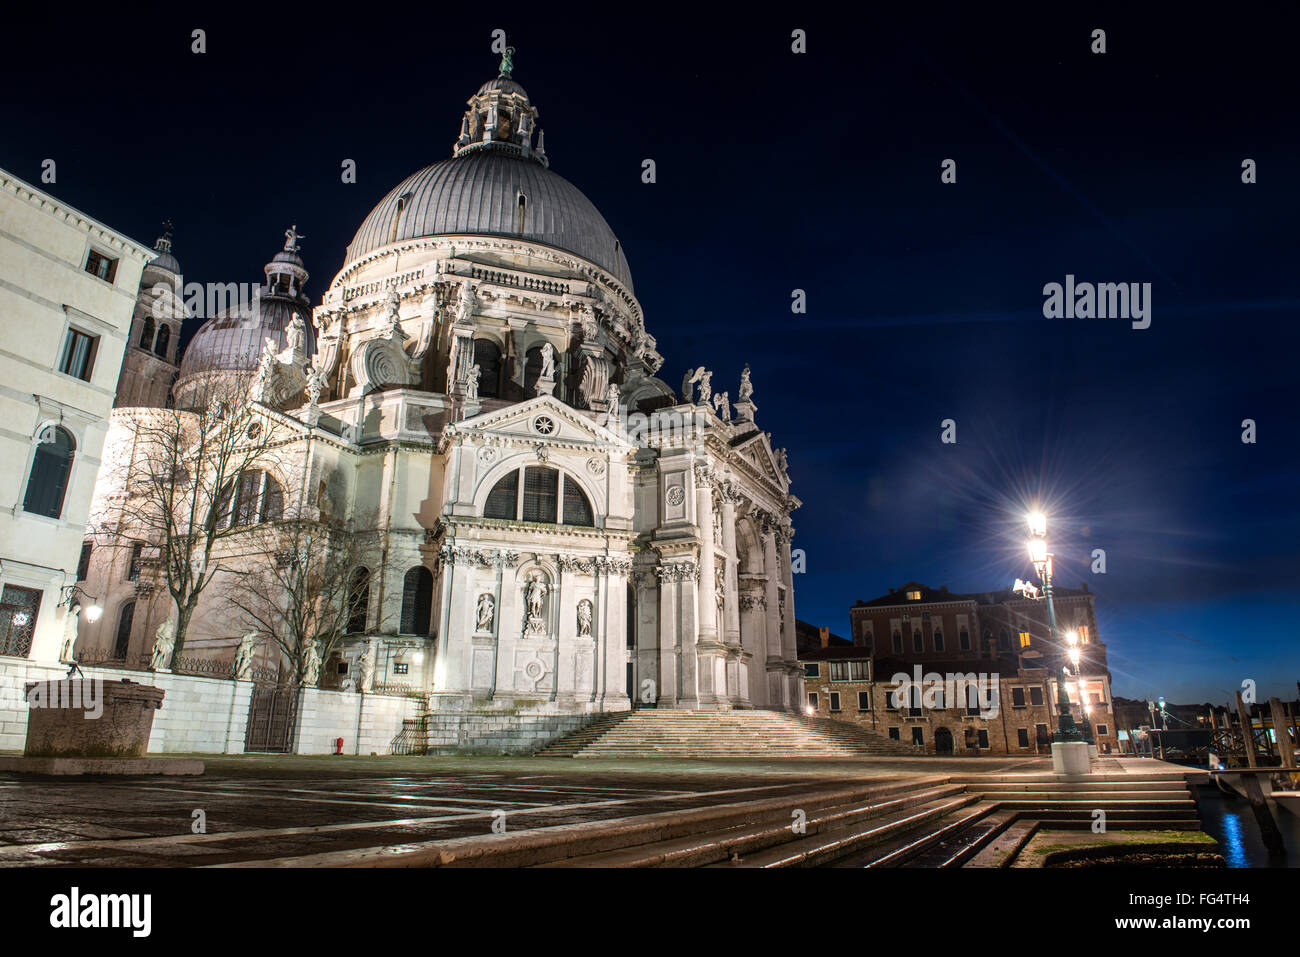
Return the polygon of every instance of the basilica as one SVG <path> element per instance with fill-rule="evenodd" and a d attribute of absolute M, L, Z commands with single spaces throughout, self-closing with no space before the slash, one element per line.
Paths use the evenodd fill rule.
<path fill-rule="evenodd" d="M 277 437 L 230 479 L 218 521 L 255 532 L 287 523 L 343 523 L 365 543 L 350 569 L 349 611 L 332 646 L 305 648 L 307 685 L 366 693 L 401 688 L 424 698 L 429 713 L 583 715 L 635 708 L 803 710 L 802 669 L 797 660 L 791 555 L 793 497 L 784 453 L 756 423 L 762 370 L 688 367 L 678 392 L 658 374 L 665 362 L 636 297 L 629 262 L 613 230 L 585 194 L 550 168 L 537 111 L 507 60 L 470 98 L 447 158 L 424 167 L 393 187 L 357 228 L 342 267 L 318 301 L 308 295 L 303 236 L 290 227 L 268 263 L 253 306 L 207 317 L 180 355 L 180 325 L 187 317 L 178 264 L 165 237 L 145 271 L 93 503 L 78 587 L 104 605 L 101 620 L 82 624 L 76 643 L 86 661 L 167 662 L 154 645 L 175 628 L 177 612 L 157 540 L 122 517 L 126 478 L 141 467 L 142 430 L 165 409 L 209 415 L 213 384 L 237 382 L 252 415 Z M 231 535 L 217 557 L 231 574 L 214 577 L 185 625 L 186 668 L 243 659 L 254 643 L 260 669 L 295 668 L 272 637 L 249 625 L 237 599 L 241 564 L 269 560 Z"/>

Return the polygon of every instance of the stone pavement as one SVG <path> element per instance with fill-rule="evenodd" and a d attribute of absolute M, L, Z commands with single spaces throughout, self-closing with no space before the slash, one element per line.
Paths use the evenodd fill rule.
<path fill-rule="evenodd" d="M 584 760 L 520 757 L 388 757 L 203 756 L 208 771 L 199 778 L 54 779 L 0 774 L 0 866 L 187 866 L 220 864 L 490 834 L 496 821 L 510 832 L 804 793 L 847 780 L 904 780 L 939 774 L 1005 773 L 1049 769 L 1048 759 L 1002 758 L 953 759 L 877 757 L 842 760 L 716 760 L 712 761 Z"/>

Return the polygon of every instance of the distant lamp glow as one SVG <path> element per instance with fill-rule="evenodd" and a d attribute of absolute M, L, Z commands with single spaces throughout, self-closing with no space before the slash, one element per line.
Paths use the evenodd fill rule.
<path fill-rule="evenodd" d="M 93 623 L 100 619 L 104 609 L 98 604 L 92 604 L 84 610 L 87 622 Z"/>
<path fill-rule="evenodd" d="M 1038 537 L 1030 539 L 1028 545 L 1031 562 L 1038 566 L 1045 564 L 1047 560 L 1047 543 L 1045 539 Z"/>
<path fill-rule="evenodd" d="M 806 713 L 810 716 L 815 715 L 815 709 L 811 705 L 806 707 Z"/>
<path fill-rule="evenodd" d="M 1066 637 L 1069 644 L 1074 647 L 1078 642 L 1078 634 L 1076 631 L 1072 630 L 1066 633 Z"/>
<path fill-rule="evenodd" d="M 1069 657 L 1072 663 L 1077 670 L 1080 660 L 1080 651 L 1076 648 L 1071 648 L 1069 651 Z"/>
<path fill-rule="evenodd" d="M 1031 536 L 1040 537 L 1045 537 L 1047 521 L 1045 515 L 1040 511 L 1034 511 L 1028 515 L 1029 528 Z"/>

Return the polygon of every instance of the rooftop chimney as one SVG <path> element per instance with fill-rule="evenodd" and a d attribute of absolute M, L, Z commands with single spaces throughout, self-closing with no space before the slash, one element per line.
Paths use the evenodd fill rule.
<path fill-rule="evenodd" d="M 822 648 L 827 648 L 829 644 L 829 627 L 821 627 L 819 630 L 820 639 Z"/>

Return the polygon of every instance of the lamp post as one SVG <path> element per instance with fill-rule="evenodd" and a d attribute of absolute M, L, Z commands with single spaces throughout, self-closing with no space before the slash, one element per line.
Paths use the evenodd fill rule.
<path fill-rule="evenodd" d="M 78 597 L 88 599 L 90 603 L 84 610 L 87 621 L 93 623 L 98 620 L 102 613 L 103 609 L 98 603 L 96 598 L 85 593 L 77 584 L 62 586 L 59 605 L 66 608 L 70 611 L 74 606 L 79 604 Z"/>
<path fill-rule="evenodd" d="M 1090 716 L 1090 708 L 1087 701 L 1080 668 L 1081 654 L 1078 644 L 1078 633 L 1072 629 L 1066 635 L 1069 646 L 1068 654 L 1070 659 L 1075 679 L 1074 684 L 1074 692 L 1080 703 L 1082 714 L 1081 718 L 1083 739 L 1090 746 L 1095 744 Z"/>
<path fill-rule="evenodd" d="M 1029 517 L 1030 539 L 1028 545 L 1031 561 L 1042 583 L 1048 615 L 1049 642 L 1055 643 L 1057 631 L 1052 592 L 1052 556 L 1049 552 L 1046 537 L 1046 517 L 1040 512 L 1034 512 Z M 1071 714 L 1068 693 L 1065 686 L 1064 656 L 1057 654 L 1057 694 L 1058 728 L 1053 737 L 1053 743 L 1083 743 L 1083 737 L 1076 726 Z"/>

